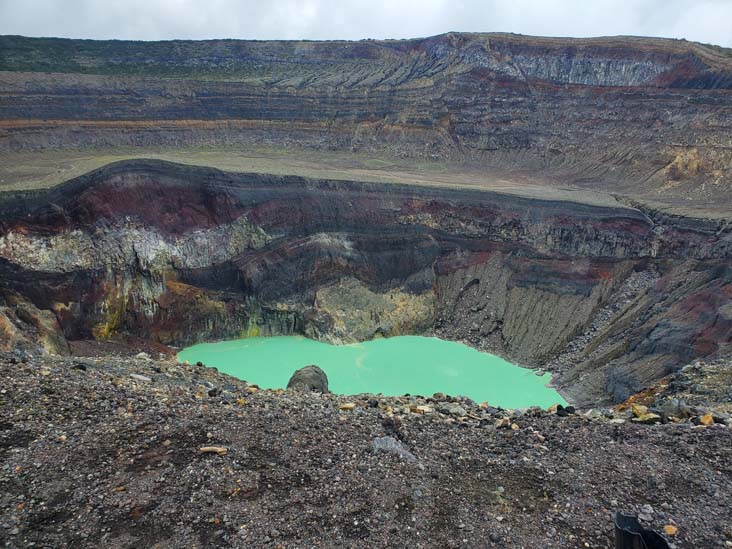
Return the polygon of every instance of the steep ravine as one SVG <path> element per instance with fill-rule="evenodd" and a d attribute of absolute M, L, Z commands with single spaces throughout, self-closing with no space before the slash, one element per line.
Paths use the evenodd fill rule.
<path fill-rule="evenodd" d="M 466 189 L 374 184 L 232 173 L 154 161 L 129 161 L 110 165 L 49 190 L 0 195 L 0 332 L 8 344 L 38 342 L 55 352 L 67 352 L 65 340 L 106 339 L 125 334 L 171 345 L 244 335 L 301 333 L 320 339 L 339 342 L 406 333 L 434 333 L 503 355 L 518 364 L 555 370 L 557 386 L 578 404 L 623 399 L 695 357 L 716 357 L 732 348 L 732 232 L 717 222 L 662 216 L 622 205 L 600 206 Z"/>

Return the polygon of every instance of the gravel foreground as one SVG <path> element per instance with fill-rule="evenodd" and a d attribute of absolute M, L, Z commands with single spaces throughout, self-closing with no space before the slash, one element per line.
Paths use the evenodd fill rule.
<path fill-rule="evenodd" d="M 607 414 L 562 414 L 536 410 L 509 412 L 446 396 L 386 398 L 259 390 L 210 368 L 142 358 L 62 358 L 0 353 L 0 543 L 8 547 L 508 547 L 514 548 L 611 547 L 613 534 L 611 512 L 620 510 L 640 514 L 643 523 L 667 534 L 672 547 L 732 547 L 732 429 L 722 423 L 696 427 L 691 423 L 644 425 Z"/>

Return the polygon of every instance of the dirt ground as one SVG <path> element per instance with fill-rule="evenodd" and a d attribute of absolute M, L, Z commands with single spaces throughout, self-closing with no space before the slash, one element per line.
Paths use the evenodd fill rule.
<path fill-rule="evenodd" d="M 58 358 L 9 353 L 0 356 L 0 543 L 10 547 L 604 547 L 612 545 L 612 511 L 639 513 L 648 526 L 676 532 L 667 538 L 674 547 L 729 547 L 732 543 L 732 429 L 726 425 L 696 426 L 691 423 L 642 425 L 609 411 L 563 414 L 539 410 L 504 411 L 450 396 L 383 398 L 371 395 L 347 396 L 260 390 L 206 367 L 181 364 L 173 360 L 122 357 Z"/>

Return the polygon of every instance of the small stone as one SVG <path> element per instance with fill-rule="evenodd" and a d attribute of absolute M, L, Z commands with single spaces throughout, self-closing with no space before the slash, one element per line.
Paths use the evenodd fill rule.
<path fill-rule="evenodd" d="M 707 426 L 711 425 L 714 423 L 714 419 L 713 414 L 709 413 L 706 413 L 699 418 L 699 424 Z"/>
<path fill-rule="evenodd" d="M 199 448 L 200 453 L 215 453 L 219 455 L 224 455 L 228 453 L 228 449 L 224 447 L 216 446 L 208 446 Z"/>
<path fill-rule="evenodd" d="M 456 403 L 446 403 L 444 404 L 440 404 L 437 408 L 438 411 L 445 414 L 459 417 L 463 417 L 467 415 L 467 411 L 460 405 Z"/>
<path fill-rule="evenodd" d="M 425 405 L 412 405 L 409 410 L 413 413 L 417 413 L 422 414 L 430 413 L 434 410 L 430 407 Z"/>
<path fill-rule="evenodd" d="M 660 423 L 662 419 L 660 415 L 651 412 L 647 412 L 647 413 L 637 416 L 632 419 L 633 422 L 644 424 L 653 424 Z"/>
<path fill-rule="evenodd" d="M 674 536 L 678 533 L 678 529 L 675 525 L 668 524 L 663 527 L 663 529 L 665 534 L 669 536 Z"/>
<path fill-rule="evenodd" d="M 597 420 L 602 419 L 603 415 L 601 411 L 597 409 L 591 409 L 582 414 L 588 419 L 593 420 Z"/>
<path fill-rule="evenodd" d="M 150 382 L 153 380 L 152 379 L 146 376 L 138 374 L 130 374 L 130 377 L 136 380 L 144 382 Z"/>
<path fill-rule="evenodd" d="M 640 508 L 640 512 L 647 515 L 653 515 L 655 512 L 654 508 L 649 504 L 645 504 Z"/>
<path fill-rule="evenodd" d="M 520 428 L 518 424 L 514 423 L 512 423 L 510 427 L 513 430 L 519 430 Z"/>
<path fill-rule="evenodd" d="M 566 407 L 566 408 L 562 405 L 557 405 L 556 408 L 555 412 L 557 416 L 562 417 L 567 417 L 572 413 L 574 413 L 574 409 L 573 407 Z M 571 408 L 571 412 L 570 413 L 570 408 Z"/>
<path fill-rule="evenodd" d="M 507 428 L 511 427 L 511 422 L 509 418 L 508 417 L 504 417 L 497 420 L 496 424 L 495 424 L 497 428 Z"/>
<path fill-rule="evenodd" d="M 352 411 L 356 408 L 356 404 L 352 402 L 348 402 L 350 403 L 344 403 L 340 405 L 339 406 L 339 410 L 348 411 Z"/>
<path fill-rule="evenodd" d="M 371 444 L 374 450 L 390 453 L 396 455 L 405 460 L 411 462 L 417 461 L 416 457 L 398 440 L 390 436 L 376 437 Z"/>
<path fill-rule="evenodd" d="M 647 414 L 648 414 L 648 407 L 643 405 L 634 404 L 630 407 L 634 417 L 639 418 Z"/>
<path fill-rule="evenodd" d="M 150 357 L 148 353 L 144 352 L 141 352 L 134 356 L 136 357 L 134 358 L 146 360 L 150 360 Z"/>

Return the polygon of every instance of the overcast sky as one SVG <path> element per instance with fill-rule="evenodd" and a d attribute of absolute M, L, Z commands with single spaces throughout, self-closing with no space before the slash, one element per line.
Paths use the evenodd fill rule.
<path fill-rule="evenodd" d="M 82 38 L 110 38 L 150 40 L 179 38 L 318 39 L 402 38 L 428 36 L 449 31 L 502 31 L 533 35 L 572 36 L 640 35 L 681 38 L 732 47 L 732 0 L 351 0 L 0 0 L 0 34 L 20 34 L 30 36 L 56 36 Z"/>

